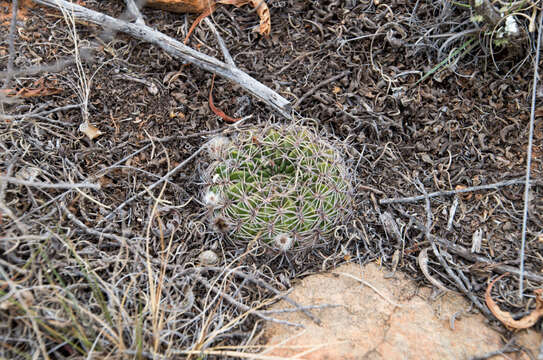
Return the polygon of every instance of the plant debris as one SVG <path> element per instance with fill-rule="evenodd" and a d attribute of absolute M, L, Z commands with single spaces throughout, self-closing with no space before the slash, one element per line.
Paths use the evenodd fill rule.
<path fill-rule="evenodd" d="M 268 37 L 247 30 L 261 25 L 254 13 L 228 6 L 218 6 L 210 18 L 238 68 L 296 105 L 292 117 L 318 134 L 330 134 L 349 145 L 344 160 L 352 165 L 354 193 L 351 221 L 334 228 L 329 241 L 299 257 L 268 253 L 255 241 L 243 246 L 208 230 L 202 199 L 202 172 L 209 164 L 194 161 L 214 136 L 229 138 L 235 133 L 267 123 L 284 124 L 285 120 L 243 87 L 218 76 L 213 82 L 216 108 L 245 120 L 228 123 L 210 109 L 210 73 L 195 66 L 188 66 L 156 45 L 86 22 L 67 23 L 60 13 L 39 6 L 25 8 L 11 37 L 8 26 L 0 26 L 0 255 L 0 357 L 13 359 L 37 357 L 64 358 L 136 357 L 140 358 L 221 357 L 221 350 L 252 358 L 260 349 L 263 323 L 273 321 L 297 327 L 298 323 L 280 320 L 266 310 L 271 302 L 286 295 L 297 278 L 332 268 L 342 262 L 372 263 L 406 273 L 427 286 L 437 279 L 447 289 L 467 293 L 483 307 L 489 278 L 507 271 L 515 275 L 501 280 L 511 292 L 517 290 L 531 88 L 535 44 L 532 19 L 541 12 L 534 1 L 514 2 L 513 13 L 521 35 L 512 48 L 481 22 L 474 22 L 464 4 L 446 1 L 321 1 L 289 0 L 267 2 L 272 26 Z M 541 98 L 538 88 L 525 253 L 526 294 L 535 294 L 542 285 L 543 176 Z M 173 13 L 146 7 L 140 10 L 147 27 L 182 41 L 198 15 Z M 492 296 L 502 320 L 533 307 L 532 298 L 509 296 L 495 285 Z M 216 59 L 223 53 L 217 36 L 202 25 L 191 34 L 191 46 Z M 84 6 L 119 19 L 126 15 L 125 1 L 86 0 Z M 83 114 L 101 135 L 92 138 L 79 132 Z M 88 76 L 84 94 L 77 94 L 81 71 Z M 305 316 L 319 322 L 312 310 L 293 305 Z M 0 13 L 9 16 L 9 2 L 2 1 Z M 416 265 L 420 252 L 425 271 Z M 74 45 L 73 29 L 78 35 L 78 47 Z M 201 258 L 207 250 L 218 255 Z M 290 239 L 277 238 L 286 247 Z M 209 145 L 222 151 L 220 142 Z M 433 244 L 439 251 L 425 252 Z M 498 26 L 505 32 L 505 18 Z M 14 73 L 6 71 L 11 60 Z"/>

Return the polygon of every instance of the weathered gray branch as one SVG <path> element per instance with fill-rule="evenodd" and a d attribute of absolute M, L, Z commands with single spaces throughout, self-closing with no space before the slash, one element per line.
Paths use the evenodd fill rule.
<path fill-rule="evenodd" d="M 236 67 L 225 63 L 207 55 L 201 53 L 162 33 L 143 24 L 139 24 L 131 23 L 111 17 L 105 14 L 91 10 L 64 0 L 32 0 L 36 3 L 59 9 L 63 6 L 72 15 L 77 19 L 87 21 L 102 26 L 107 29 L 125 33 L 138 39 L 143 40 L 158 46 L 171 55 L 177 58 L 181 58 L 205 70 L 223 77 L 238 84 L 247 91 L 264 102 L 287 119 L 292 119 L 291 110 L 291 105 L 288 100 L 284 98 L 268 87 L 248 75 Z"/>

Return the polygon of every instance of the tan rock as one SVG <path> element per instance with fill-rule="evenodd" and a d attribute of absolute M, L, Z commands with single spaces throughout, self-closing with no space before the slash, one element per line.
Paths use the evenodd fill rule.
<path fill-rule="evenodd" d="M 318 309 L 312 311 L 322 322 L 321 327 L 299 312 L 276 314 L 274 317 L 303 324 L 305 329 L 297 329 L 273 323 L 266 329 L 267 349 L 261 354 L 289 358 L 322 360 L 329 359 L 373 359 L 377 360 L 414 359 L 466 359 L 501 349 L 503 344 L 500 334 L 488 327 L 484 316 L 467 313 L 469 306 L 462 296 L 452 293 L 443 295 L 434 301 L 430 300 L 431 289 L 417 287 L 415 282 L 397 272 L 393 278 L 386 279 L 383 272 L 374 264 L 368 264 L 363 268 L 354 264 L 346 264 L 329 273 L 308 276 L 295 285 L 290 297 L 302 305 L 339 304 L 339 307 Z M 536 354 L 542 339 L 540 334 L 530 330 L 518 333 L 516 340 Z M 495 357 L 491 359 L 529 359 L 522 353 L 511 353 L 504 357 Z M 292 307 L 285 302 L 280 302 L 271 309 L 283 309 Z M 362 279 L 373 286 L 374 290 L 352 278 Z"/>

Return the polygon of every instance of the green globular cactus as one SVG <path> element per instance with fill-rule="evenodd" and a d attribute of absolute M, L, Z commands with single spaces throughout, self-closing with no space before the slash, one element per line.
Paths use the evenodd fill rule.
<path fill-rule="evenodd" d="M 352 200 L 352 189 L 347 168 L 339 150 L 331 143 L 304 126 L 289 126 L 269 125 L 241 132 L 231 140 L 221 137 L 213 138 L 208 144 L 209 153 L 214 159 L 205 172 L 206 189 L 204 195 L 204 202 L 215 229 L 227 233 L 232 239 L 246 243 L 255 239 L 283 251 L 306 248 L 321 243 L 349 216 Z"/>

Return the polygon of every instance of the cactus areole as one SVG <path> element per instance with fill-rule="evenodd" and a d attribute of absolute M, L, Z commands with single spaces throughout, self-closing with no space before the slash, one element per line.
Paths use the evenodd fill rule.
<path fill-rule="evenodd" d="M 298 126 L 268 126 L 245 131 L 230 140 L 219 136 L 208 143 L 209 153 L 214 160 L 207 169 L 204 176 L 206 184 L 204 199 L 211 222 L 215 229 L 226 233 L 234 240 L 246 243 L 255 239 L 283 251 L 300 249 L 322 244 L 349 213 L 352 189 L 344 160 L 338 150 L 329 142 L 306 127 Z"/>

